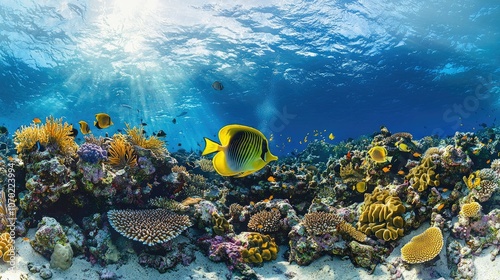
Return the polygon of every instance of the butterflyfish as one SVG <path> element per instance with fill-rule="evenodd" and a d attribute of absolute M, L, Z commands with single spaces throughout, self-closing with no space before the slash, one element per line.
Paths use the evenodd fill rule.
<path fill-rule="evenodd" d="M 362 181 L 358 182 L 355 186 L 356 191 L 358 191 L 360 193 L 364 193 L 366 190 L 367 189 L 366 182 Z"/>
<path fill-rule="evenodd" d="M 384 147 L 380 146 L 373 146 L 368 152 L 368 153 L 372 160 L 378 163 L 383 163 L 389 161 L 390 159 L 391 158 L 387 157 L 387 151 Z"/>
<path fill-rule="evenodd" d="M 105 113 L 99 113 L 95 115 L 96 119 L 96 121 L 94 121 L 94 125 L 99 129 L 104 129 L 112 125 L 113 125 L 113 123 L 109 115 Z"/>
<path fill-rule="evenodd" d="M 89 124 L 85 121 L 79 121 L 78 124 L 80 124 L 80 130 L 82 133 L 83 134 L 89 134 L 90 132 Z"/>
<path fill-rule="evenodd" d="M 333 133 L 330 133 L 328 137 L 329 137 L 330 140 L 334 140 L 335 136 L 334 137 Z"/>
<path fill-rule="evenodd" d="M 221 91 L 224 88 L 221 82 L 217 81 L 216 81 L 212 83 L 212 88 L 215 90 Z"/>
<path fill-rule="evenodd" d="M 218 136 L 221 144 L 218 143 L 205 137 L 205 147 L 202 154 L 203 156 L 213 153 L 217 153 L 212 160 L 214 168 L 221 176 L 228 176 L 243 177 L 251 174 L 261 169 L 270 162 L 279 159 L 270 152 L 268 142 L 263 133 L 254 128 L 242 125 L 234 124 L 225 126 L 219 131 Z"/>
<path fill-rule="evenodd" d="M 409 152 L 411 151 L 407 144 L 398 142 L 395 145 L 400 151 L 405 152 Z"/>
<path fill-rule="evenodd" d="M 90 133 L 90 129 L 88 123 L 84 121 L 79 121 L 80 129 L 80 130 L 84 135 Z"/>

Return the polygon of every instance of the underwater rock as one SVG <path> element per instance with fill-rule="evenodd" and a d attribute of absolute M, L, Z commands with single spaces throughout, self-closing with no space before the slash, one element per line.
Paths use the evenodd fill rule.
<path fill-rule="evenodd" d="M 110 227 L 108 223 L 105 223 L 101 215 L 97 213 L 91 216 L 83 218 L 83 228 L 85 236 L 85 245 L 87 249 L 87 256 L 91 263 L 98 263 L 102 265 L 117 263 L 122 256 L 120 252 L 114 244 L 111 239 Z"/>
<path fill-rule="evenodd" d="M 196 249 L 192 241 L 186 238 L 178 238 L 153 247 L 146 247 L 143 252 L 139 254 L 138 261 L 140 265 L 157 269 L 159 273 L 165 273 L 174 268 L 179 264 L 187 266 L 195 260 L 195 253 Z"/>
<path fill-rule="evenodd" d="M 35 234 L 34 240 L 29 241 L 33 249 L 48 259 L 49 259 L 53 252 L 54 248 L 56 244 L 64 244 L 68 243 L 68 239 L 62 227 L 54 218 L 48 217 L 43 217 L 41 222 L 38 224 L 38 228 Z"/>
<path fill-rule="evenodd" d="M 54 250 L 51 256 L 50 263 L 51 268 L 57 268 L 63 270 L 67 270 L 72 265 L 73 251 L 70 244 L 68 243 L 62 245 L 59 243 L 55 245 Z"/>

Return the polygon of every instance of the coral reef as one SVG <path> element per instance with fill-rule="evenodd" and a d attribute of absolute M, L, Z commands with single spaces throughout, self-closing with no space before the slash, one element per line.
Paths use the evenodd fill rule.
<path fill-rule="evenodd" d="M 165 147 L 165 142 L 157 137 L 155 136 L 151 136 L 148 138 L 146 138 L 143 132 L 143 128 L 139 127 L 133 127 L 131 128 L 129 124 L 126 124 L 126 128 L 125 130 L 129 139 L 132 144 L 140 147 L 146 149 L 151 150 L 154 155 L 159 157 L 163 155 L 168 151 Z"/>
<path fill-rule="evenodd" d="M 241 250 L 241 255 L 244 262 L 249 263 L 261 263 L 264 261 L 276 260 L 279 249 L 274 240 L 271 236 L 258 233 L 249 233 L 247 236 L 247 247 Z"/>
<path fill-rule="evenodd" d="M 430 227 L 421 234 L 413 237 L 410 241 L 401 248 L 401 256 L 403 260 L 407 262 L 412 264 L 425 262 L 431 260 L 437 256 L 440 252 L 444 244 L 443 236 L 440 228 L 436 227 Z"/>
<path fill-rule="evenodd" d="M 108 211 L 108 218 L 110 223 L 115 230 L 126 237 L 150 246 L 166 242 L 176 237 L 187 228 L 191 226 L 191 222 L 188 216 L 175 214 L 163 209 L 156 209 L 152 210 L 112 210 Z"/>

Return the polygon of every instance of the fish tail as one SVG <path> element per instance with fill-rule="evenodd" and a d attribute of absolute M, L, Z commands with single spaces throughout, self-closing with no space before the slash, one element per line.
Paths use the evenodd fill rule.
<path fill-rule="evenodd" d="M 220 151 L 222 147 L 221 146 L 221 145 L 205 137 L 204 136 L 205 144 L 205 148 L 203 152 L 202 151 L 202 155 L 205 155 Z"/>

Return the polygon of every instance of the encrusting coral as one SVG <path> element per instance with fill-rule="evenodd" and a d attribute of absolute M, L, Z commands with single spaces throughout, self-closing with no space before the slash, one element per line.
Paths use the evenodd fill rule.
<path fill-rule="evenodd" d="M 10 259 L 14 250 L 13 241 L 9 233 L 2 233 L 0 236 L 0 256 L 5 262 L 9 262 Z"/>
<path fill-rule="evenodd" d="M 401 255 L 403 260 L 410 264 L 421 263 L 431 260 L 437 256 L 440 252 L 444 244 L 443 237 L 441 230 L 437 227 L 430 227 L 425 231 L 421 234 L 413 237 L 410 241 L 401 248 Z"/>
<path fill-rule="evenodd" d="M 37 142 L 41 145 L 62 155 L 66 155 L 71 156 L 75 154 L 78 146 L 71 135 L 74 127 L 66 122 L 63 123 L 62 118 L 56 119 L 51 116 L 46 118 L 46 122 L 42 125 L 34 124 L 34 123 L 29 126 L 23 126 L 15 132 L 14 141 L 18 155 L 37 149 L 35 148 Z"/>
<path fill-rule="evenodd" d="M 122 235 L 126 237 L 150 246 L 166 242 L 178 236 L 184 230 L 191 226 L 191 222 L 188 216 L 175 214 L 163 209 L 146 210 L 112 210 L 108 211 L 108 218 L 113 228 Z"/>
<path fill-rule="evenodd" d="M 122 134 L 115 134 L 110 144 L 108 152 L 108 160 L 109 164 L 118 168 L 123 168 L 126 166 L 133 167 L 137 165 L 137 156 L 135 155 L 133 147 L 127 142 Z"/>
<path fill-rule="evenodd" d="M 431 156 L 423 159 L 421 163 L 417 166 L 411 169 L 409 173 L 406 177 L 410 182 L 411 185 L 420 192 L 424 191 L 430 186 L 440 186 L 439 175 L 440 174 L 436 174 L 435 170 L 437 166 L 433 162 Z"/>
<path fill-rule="evenodd" d="M 374 234 L 378 238 L 386 241 L 395 240 L 401 236 L 403 236 L 404 221 L 402 217 L 406 210 L 406 209 L 401 200 L 398 196 L 390 195 L 389 190 L 383 190 L 376 187 L 372 194 L 365 194 L 365 198 L 363 207 L 363 211 L 358 222 L 358 230 L 368 235 Z"/>
<path fill-rule="evenodd" d="M 252 215 L 249 221 L 248 226 L 249 229 L 263 233 L 267 233 L 274 232 L 278 231 L 280 227 L 280 215 L 281 217 L 280 211 L 276 209 L 272 209 L 271 211 L 264 210 Z"/>

